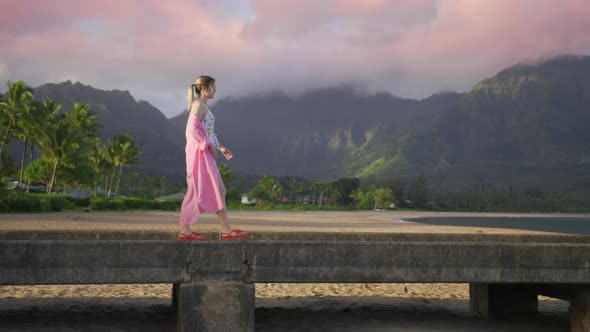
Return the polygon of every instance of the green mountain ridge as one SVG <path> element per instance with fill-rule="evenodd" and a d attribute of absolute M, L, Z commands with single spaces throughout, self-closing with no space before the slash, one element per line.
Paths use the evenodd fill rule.
<path fill-rule="evenodd" d="M 424 173 L 436 187 L 450 189 L 465 188 L 477 184 L 501 186 L 515 186 L 542 185 L 552 189 L 578 191 L 580 182 L 588 183 L 590 179 L 590 170 L 587 163 L 590 146 L 590 57 L 564 56 L 535 65 L 520 65 L 501 71 L 498 75 L 480 82 L 468 93 L 462 96 L 462 103 L 450 113 L 443 113 L 423 125 L 424 129 L 413 129 L 409 145 L 402 147 L 413 160 L 409 168 Z M 410 176 L 400 167 L 382 171 L 382 175 Z M 389 142 L 395 142 L 395 137 L 390 137 Z"/>

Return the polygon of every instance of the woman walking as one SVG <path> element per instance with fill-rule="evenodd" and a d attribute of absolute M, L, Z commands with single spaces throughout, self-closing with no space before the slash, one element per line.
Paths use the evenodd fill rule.
<path fill-rule="evenodd" d="M 243 238 L 250 234 L 238 229 L 233 229 L 227 219 L 227 214 L 225 200 L 226 189 L 220 175 L 216 164 L 217 150 L 221 151 L 228 160 L 233 158 L 233 154 L 218 141 L 214 129 L 215 118 L 207 106 L 207 101 L 213 98 L 216 92 L 215 79 L 208 76 L 200 76 L 188 89 L 187 108 L 190 113 L 185 131 L 186 139 L 186 149 L 187 191 L 181 207 L 179 240 L 206 240 L 201 234 L 190 230 L 190 225 L 196 223 L 201 213 L 206 212 L 216 212 L 218 220 L 221 226 L 221 240 L 229 240 Z"/>

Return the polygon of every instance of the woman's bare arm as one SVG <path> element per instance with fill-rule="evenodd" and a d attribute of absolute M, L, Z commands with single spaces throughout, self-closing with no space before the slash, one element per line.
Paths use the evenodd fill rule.
<path fill-rule="evenodd" d="M 201 122 L 202 122 L 206 115 L 206 110 L 204 106 L 198 101 L 196 101 L 193 105 L 191 109 L 191 112 L 196 112 L 197 119 Z"/>

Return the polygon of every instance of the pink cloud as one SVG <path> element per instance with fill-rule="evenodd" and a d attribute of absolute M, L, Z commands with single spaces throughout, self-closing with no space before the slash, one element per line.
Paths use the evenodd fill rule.
<path fill-rule="evenodd" d="M 185 88 L 197 75 L 205 73 L 218 77 L 218 97 L 263 92 L 270 89 L 281 89 L 294 94 L 313 88 L 352 82 L 360 84 L 369 90 L 386 90 L 403 96 L 423 97 L 441 90 L 465 90 L 481 79 L 517 62 L 564 53 L 590 53 L 590 12 L 585 0 L 494 0 L 356 0 L 295 1 L 251 0 L 251 9 L 254 14 L 251 18 L 223 14 L 219 9 L 200 5 L 197 1 L 116 0 L 95 1 L 55 0 L 44 6 L 38 0 L 0 3 L 0 37 L 2 44 L 0 55 L 0 81 L 24 79 L 33 85 L 70 78 L 103 88 L 127 89 L 139 97 L 153 102 L 170 116 L 183 107 Z"/>
<path fill-rule="evenodd" d="M 83 0 L 79 1 L 73 0 L 53 0 L 49 3 L 42 2 L 35 0 L 21 0 L 19 1 L 7 1 L 1 4 L 2 9 L 0 12 L 0 30 L 18 32 L 26 32 L 30 33 L 46 29 L 51 29 L 55 27 L 69 27 L 72 21 L 92 17 L 98 17 L 107 20 L 111 20 L 115 21 L 125 19 L 135 8 L 139 8 L 145 2 L 137 0 L 128 0 L 118 1 L 114 0 L 94 1 Z"/>
<path fill-rule="evenodd" d="M 558 3 L 552 1 L 524 0 L 515 2 L 495 1 L 445 0 L 439 2 L 439 13 L 434 21 L 405 35 L 403 39 L 391 47 L 408 68 L 433 74 L 439 72 L 441 76 L 452 72 L 459 73 L 459 77 L 467 77 L 472 72 L 479 76 L 492 74 L 506 66 L 523 61 L 528 61 L 564 53 L 573 53 L 588 52 L 590 43 L 590 12 L 584 0 L 571 0 Z M 479 79 L 475 77 L 470 81 Z"/>
<path fill-rule="evenodd" d="M 7 43 L 6 51 L 2 56 L 17 61 L 27 61 L 52 64 L 85 64 L 97 67 L 112 65 L 114 70 L 124 67 L 145 66 L 141 69 L 157 66 L 189 68 L 199 62 L 206 67 L 225 66 L 237 61 L 242 63 L 247 57 L 239 59 L 228 55 L 246 51 L 248 46 L 238 38 L 243 23 L 228 19 L 220 19 L 214 16 L 205 8 L 200 7 L 192 1 L 177 1 L 176 6 L 158 1 L 105 1 L 93 6 L 91 2 L 64 1 L 55 6 L 62 6 L 61 10 L 50 9 L 53 16 L 51 21 L 33 21 L 17 15 L 15 20 L 5 22 L 2 27 Z M 103 23 L 106 28 L 105 34 L 98 39 L 74 27 L 74 23 L 85 19 L 95 19 Z M 30 1 L 8 9 L 18 13 L 26 12 L 28 6 L 35 12 L 41 10 Z M 25 33 L 20 32 L 23 25 L 27 25 L 29 31 Z"/>
<path fill-rule="evenodd" d="M 329 34 L 348 25 L 353 25 L 367 34 L 376 31 L 385 31 L 392 26 L 397 27 L 414 24 L 421 21 L 429 16 L 429 12 L 434 9 L 435 0 L 417 0 L 413 1 L 391 0 L 369 0 L 365 1 L 343 0 L 329 0 L 321 1 L 307 0 L 291 1 L 253 0 L 252 2 L 256 15 L 255 19 L 244 27 L 247 36 L 259 39 L 274 38 L 286 38 L 295 39 L 304 38 L 310 35 L 320 35 Z"/>

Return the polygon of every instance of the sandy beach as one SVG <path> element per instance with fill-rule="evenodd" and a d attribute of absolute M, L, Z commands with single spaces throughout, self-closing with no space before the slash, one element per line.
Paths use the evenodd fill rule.
<path fill-rule="evenodd" d="M 468 213 L 374 211 L 335 212 L 321 211 L 233 211 L 229 210 L 229 219 L 235 226 L 242 227 L 253 232 L 327 232 L 350 233 L 362 232 L 383 233 L 450 233 L 473 234 L 537 234 L 546 232 L 522 229 L 512 229 L 431 225 L 411 222 L 412 218 L 435 216 L 511 217 L 515 218 L 530 217 L 557 217 L 590 218 L 590 214 L 566 214 L 560 213 L 550 214 L 484 213 Z M 88 212 L 66 212 L 35 214 L 0 214 L 0 231 L 19 230 L 35 231 L 52 230 L 81 231 L 93 230 L 100 231 L 112 231 L 142 232 L 165 231 L 173 234 L 178 231 L 179 212 L 162 211 L 132 212 Z M 194 228 L 198 232 L 219 231 L 215 214 L 203 214 Z"/>
<path fill-rule="evenodd" d="M 569 303 L 540 296 L 538 314 L 528 317 L 512 317 L 500 319 L 481 318 L 469 313 L 468 284 L 323 284 L 256 284 L 256 331 L 524 331 L 569 331 Z M 150 285 L 68 285 L 0 286 L 0 331 L 176 331 L 176 315 L 171 308 L 171 284 L 154 284 Z M 502 229 L 420 225 L 399 221 L 407 216 L 420 216 L 424 213 L 338 212 L 236 212 L 230 214 L 235 223 L 248 230 L 339 232 L 456 232 L 524 233 L 535 232 L 528 230 L 506 230 Z M 52 214 L 24 214 L 0 215 L 0 231 L 79 230 L 164 231 L 174 235 L 179 214 L 172 212 L 104 213 L 63 212 Z M 212 215 L 205 215 L 197 229 L 213 231 L 218 227 Z"/>

